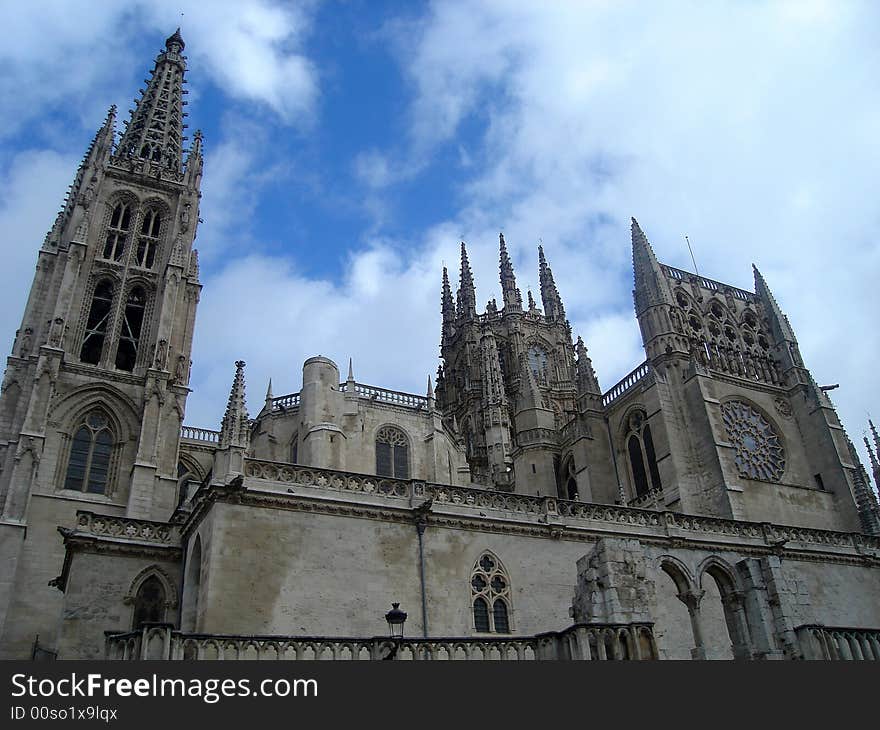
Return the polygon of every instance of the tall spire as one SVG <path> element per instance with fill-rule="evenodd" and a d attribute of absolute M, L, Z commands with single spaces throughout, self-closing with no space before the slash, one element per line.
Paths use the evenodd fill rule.
<path fill-rule="evenodd" d="M 601 396 L 601 389 L 586 347 L 582 338 L 578 336 L 575 348 L 577 355 L 576 367 L 578 395 L 596 395 Z"/>
<path fill-rule="evenodd" d="M 880 458 L 880 437 L 876 428 L 871 419 L 869 419 L 869 426 L 872 433 L 875 451 L 878 455 L 878 458 Z M 880 485 L 877 486 L 880 487 Z"/>
<path fill-rule="evenodd" d="M 442 272 L 442 286 L 441 301 L 442 323 L 442 329 L 441 348 L 453 333 L 454 322 L 456 313 L 449 282 L 448 273 L 446 266 L 444 266 Z"/>
<path fill-rule="evenodd" d="M 503 305 L 505 313 L 512 311 L 522 311 L 522 299 L 520 291 L 517 287 L 513 267 L 506 246 L 503 233 L 499 233 L 500 263 L 500 281 L 502 289 L 503 301 Z"/>
<path fill-rule="evenodd" d="M 850 457 L 853 464 L 852 476 L 853 480 L 853 491 L 863 533 L 876 536 L 880 534 L 880 506 L 870 485 L 870 481 L 851 440 L 847 437 L 846 439 Z M 875 478 L 877 473 L 875 469 Z"/>
<path fill-rule="evenodd" d="M 109 109 L 103 124 L 96 133 L 80 164 L 73 182 L 68 189 L 66 197 L 52 227 L 46 236 L 44 245 L 59 245 L 64 229 L 73 216 L 76 205 L 79 204 L 87 213 L 94 197 L 96 177 L 101 162 L 105 161 L 112 153 L 115 130 L 116 106 L 112 105 Z"/>
<path fill-rule="evenodd" d="M 548 265 L 545 257 L 542 245 L 538 245 L 539 261 L 539 276 L 541 295 L 545 315 L 552 320 L 558 320 L 565 321 L 566 317 L 563 305 L 553 277 L 552 271 Z"/>
<path fill-rule="evenodd" d="M 145 80 L 147 86 L 142 92 L 118 146 L 118 157 L 149 160 L 167 169 L 180 170 L 182 162 L 183 131 L 186 127 L 182 119 L 187 115 L 182 111 L 186 103 L 183 99 L 184 90 L 185 58 L 182 54 L 185 45 L 178 29 L 165 42 L 165 50 L 158 55 L 150 79 Z"/>
<path fill-rule="evenodd" d="M 755 287 L 755 292 L 763 301 L 768 312 L 770 321 L 774 336 L 779 341 L 797 342 L 787 317 L 782 311 L 763 276 L 754 263 L 753 268 Z"/>
<path fill-rule="evenodd" d="M 461 260 L 459 294 L 459 305 L 457 313 L 459 317 L 472 317 L 476 315 L 476 295 L 473 277 L 469 262 L 465 242 L 461 241 Z"/>
<path fill-rule="evenodd" d="M 634 302 L 637 316 L 644 312 L 647 308 L 660 304 L 671 303 L 671 294 L 659 263 L 647 238 L 635 218 L 631 218 L 631 231 L 634 278 Z"/>
<path fill-rule="evenodd" d="M 245 398 L 244 361 L 236 361 L 236 369 L 225 413 L 222 421 L 219 440 L 221 448 L 232 446 L 247 447 L 249 440 L 249 422 Z"/>

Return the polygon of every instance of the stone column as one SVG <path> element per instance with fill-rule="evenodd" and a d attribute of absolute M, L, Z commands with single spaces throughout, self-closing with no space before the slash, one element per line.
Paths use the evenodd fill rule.
<path fill-rule="evenodd" d="M 684 603 L 688 610 L 691 622 L 695 646 L 691 651 L 692 659 L 703 660 L 707 659 L 703 638 L 703 633 L 701 624 L 700 607 L 700 603 L 705 593 L 705 590 L 691 590 L 677 595 L 678 599 Z"/>

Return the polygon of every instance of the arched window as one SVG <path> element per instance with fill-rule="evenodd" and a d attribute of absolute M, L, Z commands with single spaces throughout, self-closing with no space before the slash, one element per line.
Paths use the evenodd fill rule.
<path fill-rule="evenodd" d="M 98 283 L 95 288 L 86 324 L 86 328 L 80 355 L 80 361 L 91 364 L 96 364 L 100 362 L 112 307 L 113 291 L 113 284 L 109 281 L 105 280 Z"/>
<path fill-rule="evenodd" d="M 157 576 L 151 575 L 141 583 L 135 596 L 132 629 L 136 629 L 146 622 L 161 622 L 165 621 L 166 595 L 164 586 Z"/>
<path fill-rule="evenodd" d="M 289 461 L 294 464 L 298 463 L 298 436 L 294 435 L 290 443 L 289 452 Z"/>
<path fill-rule="evenodd" d="M 143 287 L 135 286 L 129 293 L 125 307 L 116 359 L 116 367 L 121 370 L 132 371 L 135 366 L 146 304 L 146 295 Z"/>
<path fill-rule="evenodd" d="M 161 224 L 161 217 L 159 211 L 152 209 L 148 209 L 144 215 L 138 240 L 136 256 L 137 265 L 146 268 L 152 268 L 154 264 L 156 254 L 159 244 L 159 236 Z"/>
<path fill-rule="evenodd" d="M 405 434 L 400 429 L 390 426 L 385 426 L 378 431 L 376 438 L 376 475 L 392 477 L 400 479 L 409 479 L 408 449 L 408 440 Z"/>
<path fill-rule="evenodd" d="M 131 223 L 131 206 L 127 203 L 120 202 L 115 207 L 111 215 L 103 252 L 103 258 L 118 261 L 122 260 Z"/>
<path fill-rule="evenodd" d="M 510 583 L 505 571 L 499 560 L 490 553 L 486 552 L 475 563 L 471 577 L 471 593 L 475 631 L 479 633 L 510 633 Z"/>
<path fill-rule="evenodd" d="M 112 452 L 114 440 L 107 415 L 98 409 L 90 412 L 75 431 L 72 441 L 64 488 L 98 494 L 106 494 L 109 478 Z"/>
<path fill-rule="evenodd" d="M 646 495 L 651 491 L 662 491 L 662 486 L 650 426 L 647 421 L 645 413 L 641 411 L 635 411 L 628 417 L 627 424 L 626 447 L 630 469 L 631 481 L 635 499 Z"/>

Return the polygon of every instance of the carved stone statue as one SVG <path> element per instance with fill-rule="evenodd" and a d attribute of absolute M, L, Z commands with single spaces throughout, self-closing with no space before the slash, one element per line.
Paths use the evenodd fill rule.
<path fill-rule="evenodd" d="M 165 370 L 167 363 L 167 341 L 164 339 L 160 339 L 157 346 L 155 364 L 156 369 L 161 370 Z"/>
<path fill-rule="evenodd" d="M 60 317 L 56 317 L 51 324 L 47 343 L 51 347 L 60 348 L 64 330 L 64 319 Z"/>

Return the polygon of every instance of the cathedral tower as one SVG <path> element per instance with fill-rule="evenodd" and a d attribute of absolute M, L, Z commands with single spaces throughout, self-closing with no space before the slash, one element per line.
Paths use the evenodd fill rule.
<path fill-rule="evenodd" d="M 565 310 L 542 247 L 538 248 L 540 289 L 543 311 L 537 307 L 529 291 L 529 306 L 525 310 L 503 233 L 499 238 L 499 268 L 503 307 L 500 311 L 495 300 L 489 300 L 484 314 L 476 313 L 476 291 L 465 245 L 461 246 L 460 285 L 454 305 L 446 269 L 443 273 L 441 308 L 443 319 L 441 354 L 443 361 L 437 377 L 437 405 L 450 425 L 461 430 L 473 481 L 495 489 L 548 496 L 614 501 L 616 489 L 601 406 L 601 391 L 581 340 L 577 361 Z"/>
<path fill-rule="evenodd" d="M 73 524 L 77 511 L 90 509 L 149 520 L 167 520 L 176 505 L 179 434 L 187 397 L 193 329 L 200 288 L 197 253 L 192 247 L 197 227 L 202 169 L 201 136 L 198 132 L 184 160 L 185 70 L 184 42 L 179 30 L 166 40 L 117 146 L 115 142 L 115 107 L 111 109 L 82 161 L 63 206 L 40 249 L 32 288 L 7 366 L 0 401 L 0 503 L 3 519 L 0 529 L 0 618 L 3 646 L 15 656 L 28 652 L 38 633 L 41 646 L 52 646 L 59 602 L 56 591 L 46 585 L 58 572 L 65 553 L 55 527 Z"/>

